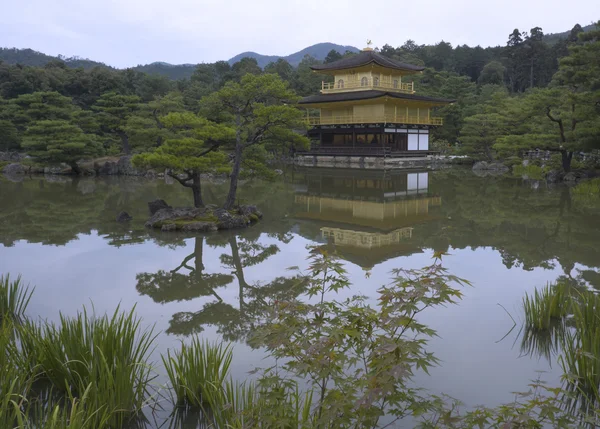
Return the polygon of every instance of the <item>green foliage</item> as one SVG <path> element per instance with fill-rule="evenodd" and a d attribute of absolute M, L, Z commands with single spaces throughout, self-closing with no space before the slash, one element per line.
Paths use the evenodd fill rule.
<path fill-rule="evenodd" d="M 162 118 L 163 126 L 171 132 L 171 136 L 159 147 L 152 152 L 136 155 L 133 160 L 135 166 L 145 166 L 158 169 L 172 169 L 175 173 L 198 172 L 221 172 L 227 170 L 227 155 L 221 151 L 217 150 L 218 146 L 233 139 L 233 130 L 225 126 L 219 125 L 186 111 L 185 113 L 170 113 Z"/>
<path fill-rule="evenodd" d="M 206 113 L 209 118 L 214 118 L 231 126 L 235 131 L 235 143 L 231 151 L 234 159 L 230 184 L 230 190 L 224 207 L 230 209 L 234 205 L 237 192 L 237 183 L 244 157 L 250 147 L 264 145 L 279 147 L 286 147 L 293 146 L 300 147 L 308 145 L 308 139 L 297 132 L 305 127 L 302 112 L 293 106 L 299 99 L 285 82 L 275 74 L 256 75 L 249 73 L 242 78 L 240 83 L 229 82 L 220 90 L 202 99 L 202 111 Z"/>
<path fill-rule="evenodd" d="M 115 92 L 109 92 L 101 95 L 92 109 L 98 113 L 98 121 L 101 127 L 102 134 L 108 137 L 121 140 L 121 150 L 128 155 L 131 151 L 129 141 L 129 137 L 126 132 L 128 119 L 139 109 L 141 100 L 138 96 L 132 95 L 122 95 Z"/>
<path fill-rule="evenodd" d="M 77 165 L 79 160 L 102 155 L 102 147 L 95 136 L 84 134 L 80 128 L 64 120 L 49 120 L 47 121 L 39 121 L 29 127 L 23 138 L 22 145 L 36 161 L 42 163 L 57 164 L 63 162 L 71 166 L 77 174 L 79 169 Z"/>
<path fill-rule="evenodd" d="M 267 348 L 270 354 L 281 362 L 277 368 L 265 369 L 262 379 L 273 380 L 281 374 L 289 374 L 289 378 L 278 380 L 276 386 L 301 378 L 307 381 L 307 388 L 314 395 L 310 413 L 317 427 L 378 427 L 378 422 L 384 414 L 395 416 L 396 421 L 410 414 L 426 410 L 428 405 L 408 383 L 416 370 L 426 371 L 438 362 L 436 358 L 425 350 L 427 338 L 435 335 L 435 331 L 418 322 L 414 317 L 427 308 L 454 302 L 462 294 L 449 283 L 466 284 L 463 280 L 447 274 L 438 263 L 420 270 L 394 270 L 394 279 L 390 285 L 381 287 L 377 292 L 379 305 L 375 307 L 368 305 L 364 297 L 355 297 L 339 302 L 335 295 L 350 286 L 345 271 L 335 257 L 315 248 L 308 274 L 307 300 L 277 301 L 272 304 L 272 311 L 266 323 L 256 331 L 253 342 Z M 295 427 L 298 421 L 279 421 L 286 426 Z M 266 409 L 261 411 L 266 415 L 277 411 Z"/>
<path fill-rule="evenodd" d="M 13 123 L 7 120 L 0 120 L 0 150 L 5 151 L 17 151 L 20 147 L 20 138 L 18 134 L 18 130 Z"/>
<path fill-rule="evenodd" d="M 541 180 L 545 177 L 545 169 L 539 166 L 533 164 L 525 166 L 516 164 L 518 165 L 514 165 L 512 171 L 515 176 Z"/>
<path fill-rule="evenodd" d="M 166 141 L 152 152 L 135 155 L 132 161 L 135 166 L 169 170 L 168 174 L 184 186 L 192 188 L 195 206 L 199 207 L 204 205 L 201 195 L 200 173 L 221 173 L 229 170 L 228 158 L 226 153 L 219 148 L 234 139 L 234 131 L 227 126 L 215 123 L 188 112 L 177 113 L 171 112 L 161 119 L 164 128 L 170 133 Z"/>

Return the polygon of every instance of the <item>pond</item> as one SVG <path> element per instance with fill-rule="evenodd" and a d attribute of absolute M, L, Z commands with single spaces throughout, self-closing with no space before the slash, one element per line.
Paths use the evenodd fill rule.
<path fill-rule="evenodd" d="M 189 205 L 190 191 L 168 181 L 133 178 L 26 178 L 16 183 L 0 178 L 0 274 L 22 275 L 24 281 L 36 287 L 28 312 L 29 316 L 56 321 L 60 313 L 73 315 L 85 306 L 101 313 L 134 306 L 146 325 L 160 332 L 154 357 L 196 334 L 209 339 L 223 339 L 235 343 L 233 376 L 242 381 L 252 369 L 269 365 L 262 351 L 250 348 L 245 341 L 261 318 L 260 304 L 272 294 L 286 290 L 294 280 L 288 266 L 307 267 L 308 246 L 325 246 L 336 251 L 344 263 L 354 286 L 344 294 L 361 293 L 371 297 L 378 287 L 389 282 L 393 268 L 419 268 L 431 264 L 434 252 L 446 252 L 442 263 L 452 273 L 471 282 L 459 304 L 423 312 L 420 320 L 438 331 L 428 346 L 442 362 L 429 375 L 417 373 L 414 383 L 435 393 L 446 393 L 471 406 L 481 404 L 492 406 L 512 400 L 513 392 L 527 390 L 527 384 L 544 370 L 542 378 L 551 384 L 559 384 L 561 370 L 555 359 L 531 351 L 521 335 L 523 295 L 560 278 L 587 286 L 600 288 L 600 201 L 578 200 L 568 187 L 506 177 L 478 177 L 466 169 L 385 172 L 349 170 L 306 169 L 288 170 L 275 182 L 250 181 L 242 185 L 239 202 L 257 204 L 264 213 L 263 221 L 247 230 L 196 235 L 153 232 L 144 228 L 148 201 L 161 197 L 174 206 Z M 222 203 L 228 184 L 216 182 L 203 185 L 207 203 Z M 134 217 L 130 224 L 118 224 L 114 217 L 123 209 Z"/>

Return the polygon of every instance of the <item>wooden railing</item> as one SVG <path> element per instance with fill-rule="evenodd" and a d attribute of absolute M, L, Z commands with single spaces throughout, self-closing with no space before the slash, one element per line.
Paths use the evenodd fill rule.
<path fill-rule="evenodd" d="M 396 82 L 398 83 L 384 81 L 373 79 L 365 79 L 363 80 L 358 80 L 352 81 L 344 80 L 343 84 L 339 81 L 330 83 L 322 82 L 322 93 L 327 93 L 346 92 L 350 90 L 368 90 L 375 89 L 386 90 L 405 93 L 414 93 L 414 82 L 406 83 Z"/>
<path fill-rule="evenodd" d="M 402 115 L 395 115 L 376 115 L 362 116 L 358 115 L 340 116 L 316 117 L 310 117 L 306 118 L 306 122 L 310 125 L 331 125 L 354 124 L 377 124 L 381 123 L 398 124 L 439 125 L 443 125 L 443 119 L 439 117 L 406 116 Z"/>

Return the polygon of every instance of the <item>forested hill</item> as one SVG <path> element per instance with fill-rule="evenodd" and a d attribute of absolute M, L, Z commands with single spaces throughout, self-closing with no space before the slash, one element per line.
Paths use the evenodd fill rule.
<path fill-rule="evenodd" d="M 285 60 L 292 66 L 297 67 L 304 57 L 308 55 L 319 61 L 323 61 L 331 50 L 334 50 L 342 54 L 349 51 L 354 53 L 360 51 L 356 47 L 350 46 L 345 46 L 332 43 L 319 43 L 303 49 L 287 56 L 264 55 L 253 52 L 247 52 L 241 53 L 228 60 L 231 65 L 239 61 L 244 57 L 248 57 L 256 59 L 259 66 L 263 68 L 271 62 L 275 62 L 281 58 Z"/>
<path fill-rule="evenodd" d="M 557 33 L 553 33 L 545 34 L 543 39 L 544 41 L 545 42 L 549 44 L 553 44 L 557 42 L 562 39 L 563 40 L 568 38 L 571 32 L 572 31 L 564 31 L 566 32 Z M 596 28 L 594 24 L 591 24 L 586 26 L 582 27 L 582 32 L 587 32 L 591 31 Z"/>
<path fill-rule="evenodd" d="M 83 58 L 77 57 L 52 56 L 30 49 L 4 48 L 0 48 L 0 62 L 12 65 L 19 64 L 25 66 L 41 67 L 53 61 L 63 61 L 68 67 L 75 68 L 83 67 L 85 69 L 90 69 L 99 66 L 110 67 L 102 63 Z"/>

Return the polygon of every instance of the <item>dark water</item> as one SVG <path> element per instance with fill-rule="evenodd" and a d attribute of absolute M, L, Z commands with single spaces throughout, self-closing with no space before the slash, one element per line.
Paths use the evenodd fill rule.
<path fill-rule="evenodd" d="M 430 264 L 434 251 L 449 252 L 443 262 L 450 272 L 473 282 L 460 304 L 423 313 L 422 320 L 439 332 L 429 345 L 443 363 L 428 375 L 418 374 L 415 383 L 436 393 L 446 393 L 472 405 L 495 405 L 513 399 L 511 392 L 523 390 L 539 371 L 548 371 L 542 378 L 551 383 L 559 383 L 560 369 L 554 361 L 524 354 L 519 331 L 522 319 L 521 300 L 526 292 L 562 277 L 600 289 L 600 201 L 578 200 L 566 186 L 553 187 L 512 178 L 476 177 L 470 171 L 450 170 L 431 172 L 363 172 L 318 169 L 289 171 L 276 183 L 250 182 L 241 187 L 240 201 L 255 203 L 266 213 L 263 222 L 247 230 L 201 236 L 157 233 L 146 230 L 147 202 L 160 196 L 173 205 L 188 205 L 192 196 L 179 185 L 133 178 L 84 179 L 80 180 L 29 178 L 17 183 L 0 178 L 0 273 L 22 274 L 24 280 L 37 287 L 28 312 L 32 316 L 56 321 L 60 312 L 74 314 L 85 305 L 94 307 L 97 312 L 112 311 L 119 303 L 127 309 L 135 304 L 144 323 L 161 331 L 155 356 L 193 334 L 236 342 L 233 375 L 242 380 L 252 368 L 266 366 L 262 351 L 249 348 L 244 340 L 261 319 L 261 302 L 275 292 L 285 291 L 292 281 L 289 266 L 306 267 L 307 245 L 333 245 L 344 260 L 354 284 L 347 296 L 359 291 L 368 296 L 388 281 L 393 267 L 420 267 Z M 226 184 L 205 184 L 205 200 L 220 204 L 226 192 Z M 115 223 L 115 215 L 124 209 L 135 218 L 128 226 Z M 507 311 L 519 324 L 510 332 L 514 324 Z"/>

